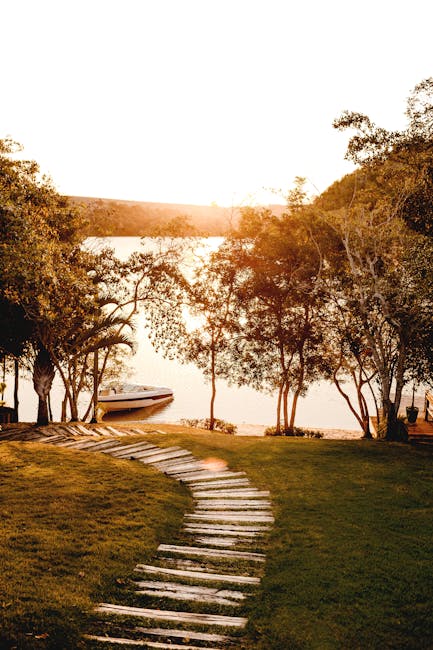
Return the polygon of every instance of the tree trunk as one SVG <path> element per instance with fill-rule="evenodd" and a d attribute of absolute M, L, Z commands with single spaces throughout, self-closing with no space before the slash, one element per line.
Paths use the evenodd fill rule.
<path fill-rule="evenodd" d="M 65 395 L 62 401 L 61 412 L 61 422 L 66 422 L 66 409 L 68 397 L 65 391 Z"/>
<path fill-rule="evenodd" d="M 38 405 L 37 425 L 45 425 L 49 423 L 48 404 L 48 395 L 51 388 L 55 373 L 55 369 L 50 356 L 46 349 L 41 347 L 36 357 L 33 370 L 33 384 L 39 400 Z"/>
<path fill-rule="evenodd" d="M 288 407 L 288 395 L 290 390 L 290 386 L 291 385 L 286 382 L 285 383 L 283 393 L 283 399 L 284 421 L 284 428 L 286 432 L 289 428 Z"/>
<path fill-rule="evenodd" d="M 19 421 L 19 399 L 18 395 L 19 383 L 19 363 L 17 357 L 14 360 L 14 421 L 17 422 Z"/>
<path fill-rule="evenodd" d="M 280 383 L 278 393 L 277 407 L 276 418 L 276 432 L 278 435 L 281 431 L 281 414 L 282 396 L 284 383 Z"/>
<path fill-rule="evenodd" d="M 216 393 L 216 383 L 215 360 L 215 351 L 212 347 L 211 356 L 211 394 L 210 409 L 210 413 L 209 430 L 213 430 L 215 425 L 214 408 Z"/>

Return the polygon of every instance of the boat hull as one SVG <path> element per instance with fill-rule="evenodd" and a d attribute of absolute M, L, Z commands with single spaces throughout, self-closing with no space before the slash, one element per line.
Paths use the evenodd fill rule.
<path fill-rule="evenodd" d="M 173 392 L 171 389 L 163 388 L 160 389 L 156 388 L 153 390 L 149 390 L 141 392 L 131 393 L 119 393 L 107 395 L 100 395 L 98 399 L 98 406 L 106 412 L 132 410 L 145 408 L 168 402 L 173 399 Z"/>

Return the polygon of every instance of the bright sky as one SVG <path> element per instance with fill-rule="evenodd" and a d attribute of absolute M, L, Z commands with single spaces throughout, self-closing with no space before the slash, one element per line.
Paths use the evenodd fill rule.
<path fill-rule="evenodd" d="M 345 109 L 360 111 L 387 128 L 403 128 L 406 97 L 417 82 L 433 74 L 430 1 L 348 0 L 0 0 L 0 45 L 1 67 L 0 138 L 9 135 L 25 146 L 25 156 L 36 160 L 63 194 L 149 201 L 230 205 L 245 201 L 252 195 L 258 200 L 270 199 L 261 188 L 288 189 L 295 176 L 305 176 L 320 192 L 352 168 L 343 160 L 348 136 L 334 131 L 331 121 Z"/>

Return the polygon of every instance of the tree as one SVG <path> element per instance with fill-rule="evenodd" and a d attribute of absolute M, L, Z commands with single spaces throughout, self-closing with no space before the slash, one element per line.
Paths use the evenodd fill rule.
<path fill-rule="evenodd" d="M 289 193 L 287 211 L 279 217 L 268 210 L 244 209 L 236 238 L 243 242 L 243 254 L 238 256 L 238 263 L 243 270 L 242 279 L 238 293 L 242 335 L 237 345 L 237 383 L 249 383 L 259 389 L 278 390 L 276 429 L 280 431 L 282 421 L 285 432 L 292 433 L 294 428 L 298 398 L 305 393 L 309 383 L 318 378 L 322 374 L 320 349 L 322 334 L 319 322 L 323 302 L 320 291 L 322 264 L 321 253 L 314 239 L 308 220 L 308 213 L 304 206 L 304 195 L 300 181 L 293 192 Z M 291 410 L 289 415 L 288 399 L 290 392 L 293 396 Z"/>
<path fill-rule="evenodd" d="M 371 352 L 371 367 L 376 372 L 387 437 L 392 439 L 397 433 L 396 417 L 403 389 L 413 371 L 415 349 L 421 351 L 420 343 L 427 321 L 431 320 L 432 301 L 428 278 L 433 279 L 425 253 L 427 247 L 432 254 L 431 242 L 425 236 L 412 232 L 403 221 L 400 209 L 408 195 L 405 187 L 401 188 L 399 201 L 396 177 L 388 172 L 388 162 L 375 161 L 336 184 L 315 202 L 323 217 L 322 222 L 332 229 L 336 238 L 334 248 L 327 258 L 328 271 L 338 286 L 340 305 L 361 327 L 363 347 Z M 391 177 L 389 185 L 381 181 Z M 414 273 L 414 267 L 419 267 L 418 274 Z M 346 191 L 348 187 L 352 187 L 352 193 Z"/>
<path fill-rule="evenodd" d="M 38 318 L 49 318 L 51 304 L 47 297 L 50 290 L 60 284 L 62 274 L 65 268 L 64 258 L 79 242 L 82 222 L 79 214 L 57 193 L 48 179 L 40 176 L 37 163 L 14 158 L 20 147 L 10 140 L 0 140 L 0 297 L 21 309 L 25 319 L 30 320 L 34 325 Z M 34 385 L 39 397 L 39 423 L 46 423 L 47 406 L 46 402 L 53 375 L 50 357 L 40 340 L 34 340 L 35 358 L 44 361 L 35 365 Z"/>

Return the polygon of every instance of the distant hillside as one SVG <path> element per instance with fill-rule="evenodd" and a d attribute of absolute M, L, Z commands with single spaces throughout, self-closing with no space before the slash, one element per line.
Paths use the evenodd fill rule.
<path fill-rule="evenodd" d="M 88 221 L 86 236 L 152 236 L 170 234 L 183 236 L 192 235 L 207 235 L 212 236 L 225 235 L 238 221 L 241 210 L 237 207 L 229 208 L 213 205 L 207 206 L 131 201 L 96 198 L 70 196 L 69 201 L 82 206 Z M 269 206 L 281 212 L 283 206 Z"/>

